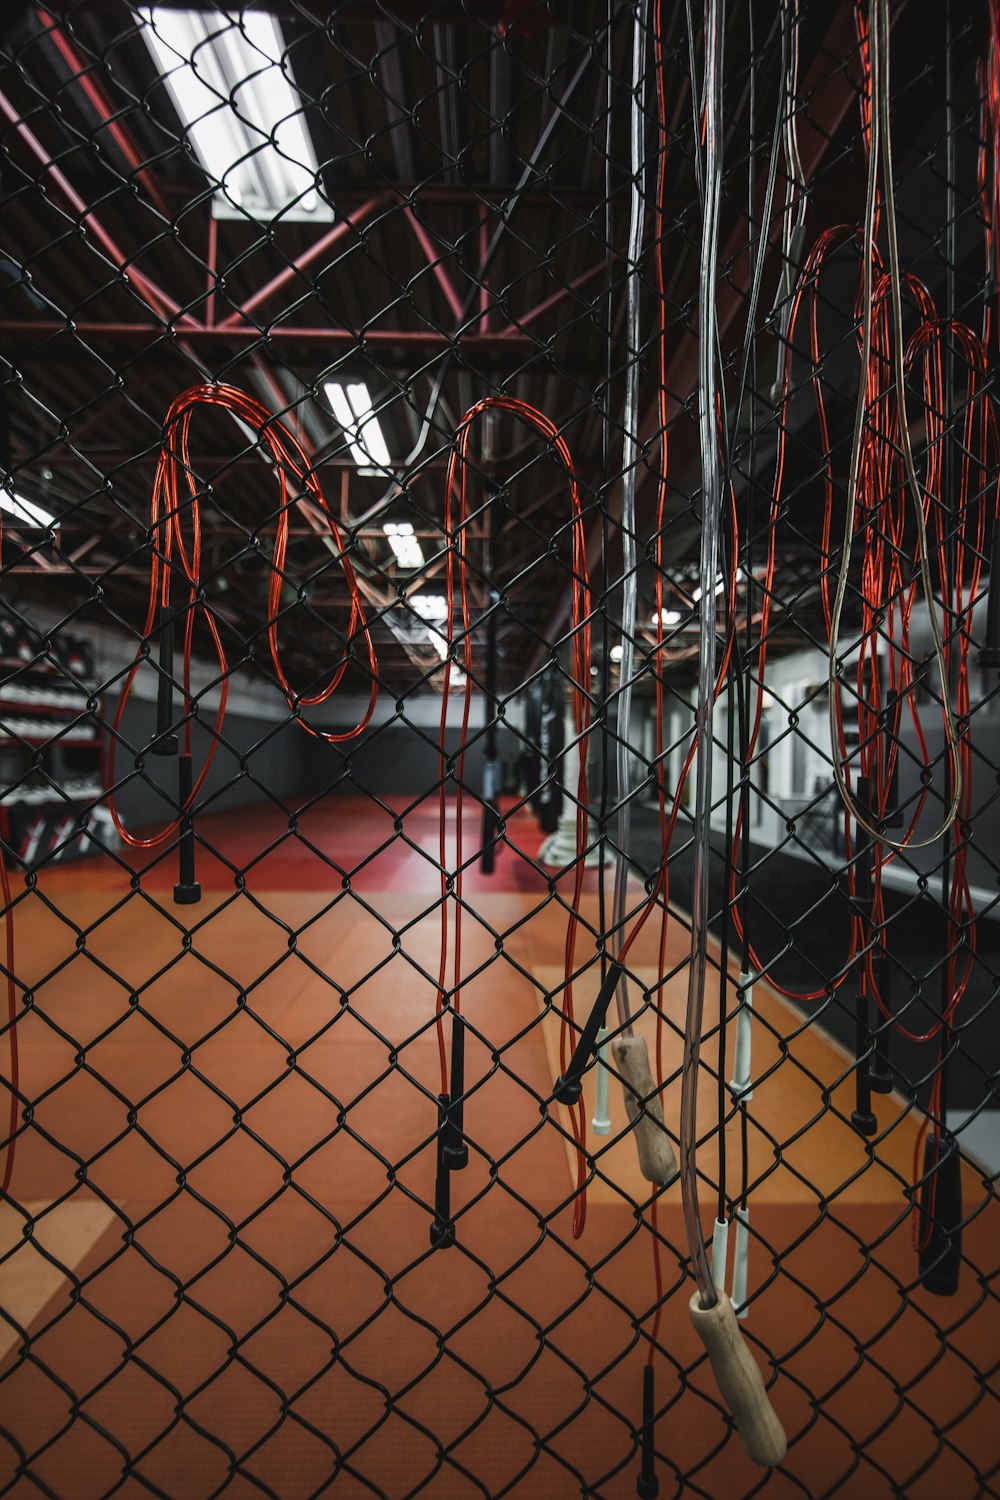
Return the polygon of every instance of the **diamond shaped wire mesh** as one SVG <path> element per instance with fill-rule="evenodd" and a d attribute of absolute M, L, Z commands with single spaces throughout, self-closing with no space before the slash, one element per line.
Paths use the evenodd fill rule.
<path fill-rule="evenodd" d="M 1000 627 L 988 592 L 1000 455 L 993 393 L 1000 20 L 996 7 L 886 5 L 860 4 L 592 0 L 284 1 L 271 9 L 31 0 L 1 17 L 0 784 L 8 1003 L 0 1045 L 0 1484 L 11 1494 L 507 1495 L 996 1494 L 996 852 Z M 688 1314 L 697 1268 L 671 1163 L 680 1132 L 692 905 L 707 861 L 709 971 L 696 1080 L 700 1230 L 789 1444 L 779 1464 L 752 1467 Z M 709 148 L 706 19 L 723 11 L 716 329 L 698 315 Z M 711 819 L 699 842 L 694 759 L 701 621 L 716 637 Z M 722 466 L 720 572 L 700 573 L 706 425 Z M 718 400 L 710 422 L 698 355 L 711 346 Z"/>

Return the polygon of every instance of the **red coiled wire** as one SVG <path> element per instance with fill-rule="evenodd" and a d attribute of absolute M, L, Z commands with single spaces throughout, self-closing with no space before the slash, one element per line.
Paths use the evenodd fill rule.
<path fill-rule="evenodd" d="M 950 831 L 952 867 L 948 913 L 953 928 L 965 930 L 967 955 L 960 972 L 956 952 L 949 953 L 946 969 L 946 1000 L 939 1018 L 923 1032 L 912 1031 L 891 1011 L 879 989 L 873 959 L 885 921 L 882 871 L 900 852 L 875 841 L 865 857 L 872 861 L 869 910 L 858 912 L 856 863 L 852 857 L 850 817 L 845 808 L 844 829 L 852 912 L 849 952 L 839 975 L 814 992 L 794 993 L 767 976 L 776 992 L 800 1003 L 818 1000 L 840 987 L 861 953 L 863 981 L 883 1017 L 901 1034 L 918 1042 L 946 1036 L 970 978 L 975 948 L 975 916 L 967 874 L 968 836 L 963 824 L 971 814 L 971 745 L 968 734 L 970 621 L 980 584 L 987 507 L 984 499 L 988 466 L 1000 454 L 995 409 L 985 385 L 989 313 L 983 341 L 957 320 L 940 320 L 928 291 L 913 275 L 902 278 L 919 315 L 905 353 L 907 374 L 919 365 L 927 456 L 923 490 L 924 521 L 936 527 L 940 585 L 947 625 L 946 676 L 956 678 L 962 791 Z M 906 699 L 923 763 L 930 763 L 927 741 L 915 699 L 909 627 L 917 589 L 916 552 L 906 541 L 906 480 L 898 447 L 900 414 L 892 376 L 888 275 L 880 274 L 872 289 L 872 345 L 868 371 L 863 372 L 868 412 L 861 455 L 855 535 L 863 532 L 865 547 L 861 576 L 862 630 L 856 680 L 860 774 L 867 779 L 872 813 L 879 822 L 886 816 L 897 759 L 902 701 Z M 841 243 L 859 237 L 855 228 L 843 225 L 821 234 L 797 283 L 784 362 L 776 476 L 773 489 L 757 665 L 758 690 L 747 762 L 755 753 L 762 716 L 767 645 L 782 486 L 793 335 L 803 296 L 810 292 L 810 357 L 822 448 L 825 453 L 822 598 L 828 638 L 831 630 L 830 575 L 833 564 L 830 541 L 834 486 L 822 380 L 818 324 L 818 285 L 824 258 Z M 968 370 L 953 569 L 949 578 L 946 547 L 948 512 L 942 500 L 944 428 L 943 342 L 950 337 L 960 346 Z M 920 1177 L 919 1157 L 931 1118 L 940 1114 L 942 1082 L 939 1069 L 915 1145 L 914 1182 Z M 980 182 L 984 198 L 988 259 L 994 250 L 995 172 L 989 195 L 981 155 Z M 870 141 L 870 84 L 863 8 L 857 9 L 866 80 L 862 103 L 862 129 Z M 915 1207 L 914 1244 L 920 1249 L 931 1231 L 936 1176 L 930 1177 L 930 1214 L 921 1230 Z M 917 797 L 901 846 L 913 839 L 927 796 L 926 786 Z M 889 698 L 883 703 L 878 636 L 886 638 Z M 997 0 L 991 0 L 992 38 L 990 65 L 996 83 Z M 847 759 L 842 713 L 838 710 L 836 753 Z M 735 896 L 735 855 L 730 892 L 735 925 L 744 936 Z M 767 969 L 751 946 L 751 962 L 762 973 Z M 739 814 L 735 834 L 736 848 L 742 832 Z M 991 508 L 1000 514 L 1000 489 Z M 873 245 L 876 273 L 882 271 Z"/>
<path fill-rule="evenodd" d="M 448 896 L 454 895 L 455 905 L 451 1006 L 460 1013 L 463 854 L 464 763 L 472 696 L 472 645 L 468 585 L 462 534 L 468 522 L 469 442 L 475 422 L 487 411 L 505 411 L 538 432 L 555 454 L 568 482 L 571 512 L 572 628 L 571 650 L 575 725 L 580 753 L 576 800 L 576 856 L 564 954 L 564 991 L 560 1046 L 561 1065 L 565 1071 L 572 1048 L 574 1023 L 573 978 L 588 836 L 587 739 L 590 730 L 591 602 L 586 542 L 579 486 L 571 453 L 558 428 L 538 409 L 518 398 L 503 395 L 484 398 L 470 408 L 459 423 L 447 468 L 444 519 L 447 548 L 446 577 L 448 658 L 445 662 L 439 732 L 439 812 L 441 887 L 441 940 L 436 1021 L 440 1057 L 442 1093 L 448 1093 L 448 1066 L 444 1033 L 448 944 Z M 461 611 L 461 649 L 464 675 L 459 749 L 456 761 L 455 877 L 449 876 L 446 831 L 446 762 L 445 743 L 454 648 L 456 573 Z M 577 1151 L 577 1183 L 574 1201 L 573 1236 L 579 1238 L 585 1225 L 587 1168 L 584 1106 L 582 1100 L 570 1110 L 571 1129 Z M 456 525 L 454 500 L 458 498 Z"/>
<path fill-rule="evenodd" d="M 145 654 L 140 648 L 127 675 L 115 715 L 108 757 L 109 806 L 119 836 L 133 847 L 154 848 L 177 832 L 184 814 L 195 802 L 211 768 L 223 726 L 228 698 L 229 661 L 215 619 L 203 596 L 201 581 L 201 517 L 198 486 L 190 456 L 190 426 L 198 406 L 221 407 L 249 426 L 265 456 L 271 460 L 281 488 L 267 596 L 267 636 L 275 674 L 294 717 L 307 732 L 333 744 L 360 734 L 371 719 L 378 693 L 377 662 L 356 578 L 337 525 L 306 453 L 288 428 L 255 398 L 232 386 L 205 384 L 191 387 L 176 398 L 168 410 L 150 504 L 151 567 L 148 609 L 142 636 L 149 641 L 161 609 L 169 611 L 172 576 L 180 575 L 184 618 L 182 692 L 185 705 L 183 753 L 191 753 L 191 663 L 196 622 L 200 617 L 208 632 L 219 668 L 220 696 L 205 760 L 179 815 L 158 832 L 144 838 L 131 833 L 124 825 L 114 801 L 116 749 L 127 701 Z M 351 657 L 346 652 L 321 687 L 310 693 L 298 693 L 289 680 L 282 661 L 278 635 L 291 509 L 295 504 L 310 504 L 325 519 L 347 583 L 351 602 L 345 637 L 350 644 L 361 636 L 370 676 L 369 702 L 359 722 L 347 730 L 333 731 L 311 725 L 300 712 L 326 702 L 339 686 Z M 292 493 L 291 480 L 295 480 L 300 493 Z"/>

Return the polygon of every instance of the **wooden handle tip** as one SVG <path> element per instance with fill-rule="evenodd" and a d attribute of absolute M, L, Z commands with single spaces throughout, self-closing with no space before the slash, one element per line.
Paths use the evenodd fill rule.
<path fill-rule="evenodd" d="M 617 1038 L 612 1044 L 612 1056 L 623 1081 L 626 1111 L 635 1135 L 640 1168 L 646 1180 L 664 1186 L 677 1176 L 677 1162 L 663 1119 L 662 1105 L 650 1069 L 647 1044 L 644 1037 L 633 1035 Z"/>
<path fill-rule="evenodd" d="M 712 1307 L 704 1308 L 696 1291 L 690 1302 L 691 1321 L 706 1349 L 721 1396 L 730 1410 L 746 1453 L 753 1463 L 771 1468 L 782 1462 L 787 1446 L 786 1436 L 767 1395 L 760 1370 L 745 1341 L 730 1299 L 717 1287 L 717 1303 Z"/>

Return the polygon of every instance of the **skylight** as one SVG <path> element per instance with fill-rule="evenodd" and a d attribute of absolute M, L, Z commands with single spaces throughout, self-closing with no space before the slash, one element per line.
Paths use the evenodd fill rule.
<path fill-rule="evenodd" d="M 366 382 L 353 382 L 345 386 L 338 382 L 325 382 L 324 389 L 329 403 L 346 436 L 354 462 L 360 470 L 367 473 L 384 472 L 390 467 L 390 455 L 378 418 L 374 414 L 373 404 Z"/>
<path fill-rule="evenodd" d="M 154 7 L 139 11 L 146 24 L 141 32 L 165 81 L 192 146 L 207 175 L 220 187 L 213 204 L 216 216 L 270 219 L 280 214 L 290 218 L 330 216 L 317 191 L 317 161 L 302 112 L 302 100 L 281 61 L 286 47 L 277 21 L 265 12 L 247 9 L 236 22 L 227 12 L 206 12 Z"/>
<path fill-rule="evenodd" d="M 439 594 L 421 594 L 407 598 L 407 602 L 413 610 L 420 618 L 429 623 L 440 623 L 447 618 L 448 610 L 446 596 Z"/>
<path fill-rule="evenodd" d="M 56 517 L 37 504 L 28 500 L 9 489 L 0 488 L 0 510 L 12 516 L 17 523 L 41 529 L 48 529 L 57 525 Z"/>
<path fill-rule="evenodd" d="M 443 664 L 448 660 L 450 650 L 447 638 L 443 633 L 429 626 L 428 635 L 431 645 Z M 449 681 L 451 690 L 464 686 L 466 681 L 466 673 L 452 661 L 449 677 Z"/>
<path fill-rule="evenodd" d="M 720 595 L 724 592 L 725 584 L 721 576 L 717 576 L 717 578 L 714 592 L 716 597 Z M 701 586 L 697 586 L 694 590 L 692 597 L 695 603 L 699 602 L 702 596 L 703 590 Z"/>
<path fill-rule="evenodd" d="M 419 541 L 414 534 L 412 524 L 408 522 L 385 522 L 383 528 L 398 565 L 403 568 L 414 569 L 421 567 L 424 562 L 424 556 Z"/>

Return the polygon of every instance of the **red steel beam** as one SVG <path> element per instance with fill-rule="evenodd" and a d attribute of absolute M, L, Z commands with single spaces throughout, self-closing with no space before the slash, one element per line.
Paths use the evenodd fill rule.
<path fill-rule="evenodd" d="M 518 332 L 591 280 L 606 270 L 606 262 L 602 261 L 594 264 L 569 283 L 521 315 L 514 317 L 510 326 L 502 331 L 498 336 L 508 341 Z"/>
<path fill-rule="evenodd" d="M 404 209 L 404 216 L 426 258 L 428 265 L 432 271 L 456 319 L 461 321 L 463 316 L 463 307 L 460 299 L 441 257 L 437 252 L 429 234 L 416 216 L 411 206 L 407 205 Z"/>
<path fill-rule="evenodd" d="M 255 327 L 223 323 L 211 327 L 196 323 L 181 330 L 184 341 L 193 343 L 214 342 L 245 344 L 296 341 L 356 348 L 361 351 L 367 346 L 386 348 L 450 348 L 458 346 L 472 352 L 509 352 L 513 347 L 538 352 L 541 345 L 527 334 L 506 332 L 488 334 L 464 333 L 456 337 L 433 329 L 417 330 L 376 329 L 359 332 L 337 327 L 313 327 L 282 324 L 268 328 L 265 332 Z M 159 324 L 121 321 L 39 320 L 0 320 L 0 335 L 19 341 L 40 341 L 66 334 L 81 340 L 161 342 L 171 334 Z"/>
<path fill-rule="evenodd" d="M 73 75 L 73 81 L 80 86 L 94 110 L 130 166 L 141 180 L 156 208 L 167 218 L 174 217 L 148 163 L 142 156 L 124 125 L 116 117 L 116 112 L 107 94 L 93 74 L 93 65 L 87 63 L 56 20 L 46 9 L 39 7 L 38 15 L 43 24 L 49 28 L 49 36 Z"/>
<path fill-rule="evenodd" d="M 0 111 L 16 129 L 79 219 L 80 224 L 87 224 L 114 264 L 123 269 L 130 260 L 72 187 L 68 180 L 51 159 L 48 152 L 4 94 L 0 91 Z M 174 320 L 185 327 L 198 324 L 150 279 L 133 265 L 127 271 L 130 286 L 155 314 Z"/>
<path fill-rule="evenodd" d="M 479 332 L 486 333 L 490 332 L 490 297 L 488 272 L 481 276 L 479 295 Z M 484 204 L 480 209 L 479 222 L 479 244 L 480 266 L 487 264 L 489 238 L 488 233 L 489 215 Z"/>
<path fill-rule="evenodd" d="M 381 193 L 369 198 L 338 220 L 336 224 L 247 299 L 242 306 L 215 325 L 216 330 L 238 329 L 247 322 L 248 315 L 270 298 L 289 281 L 298 275 L 319 256 L 329 249 L 353 227 L 370 215 L 378 207 L 391 201 L 389 194 Z M 252 332 L 259 335 L 259 330 L 253 327 Z"/>
<path fill-rule="evenodd" d="M 205 322 L 208 327 L 215 323 L 215 303 L 217 287 L 218 233 L 218 222 L 214 214 L 210 213 L 208 223 L 206 269 L 206 289 Z"/>

